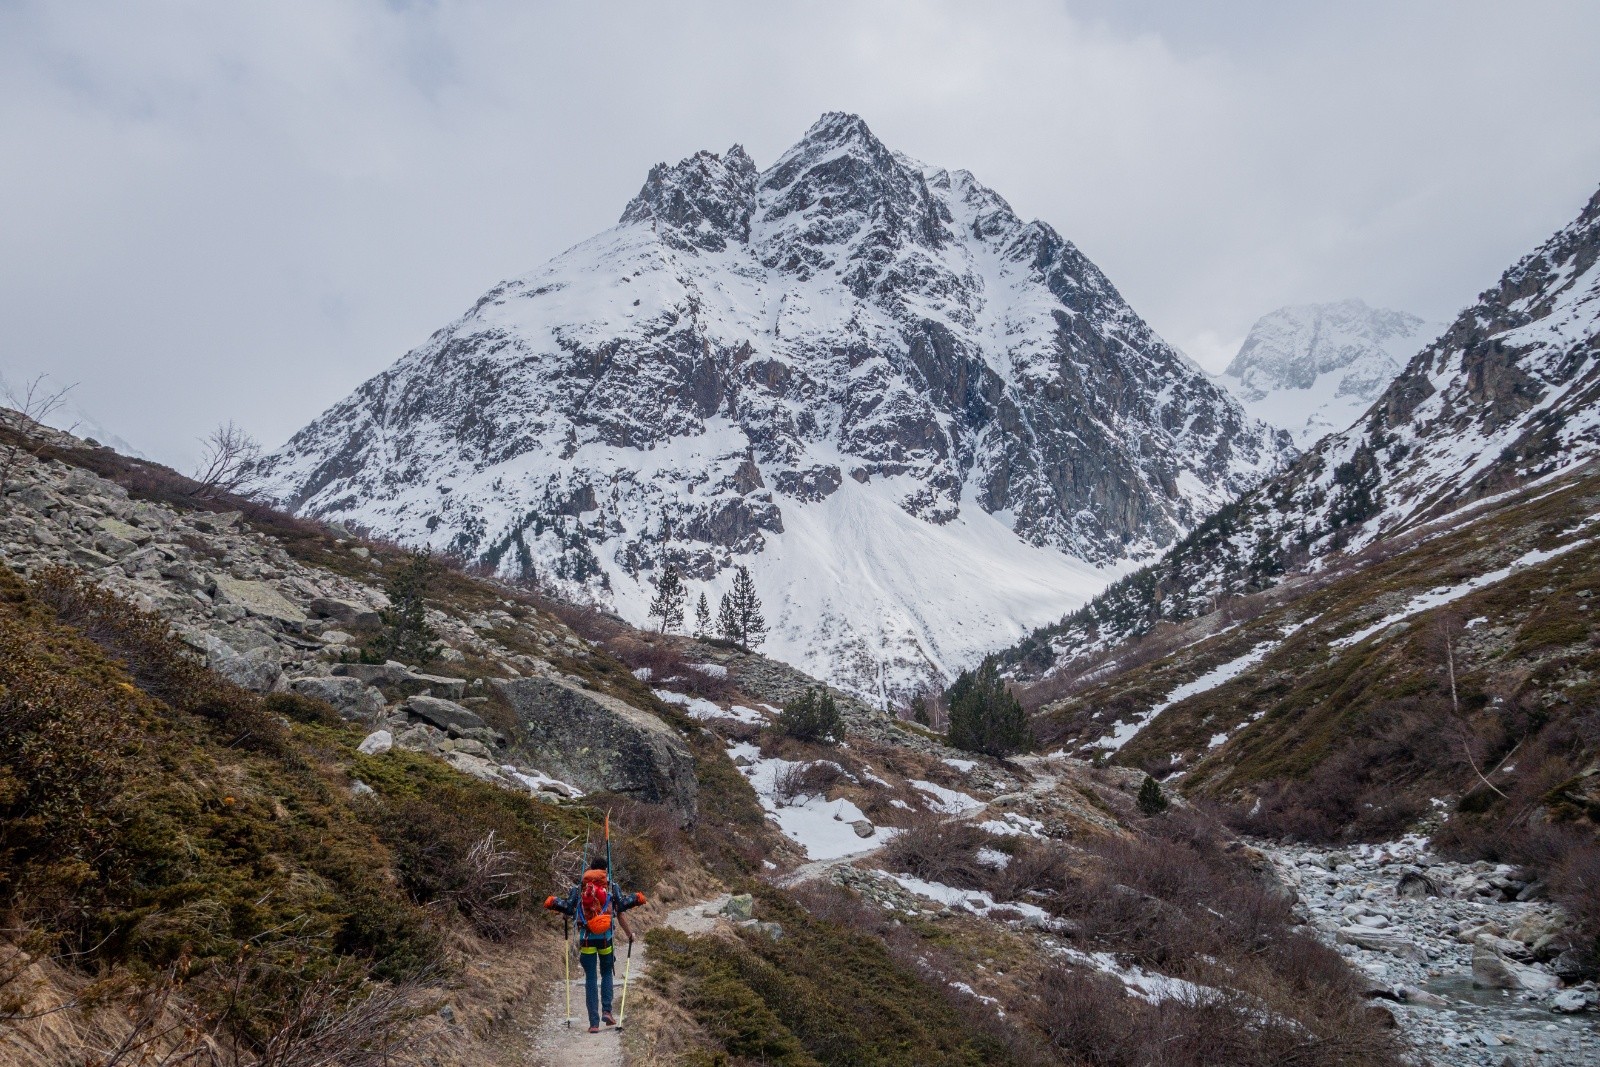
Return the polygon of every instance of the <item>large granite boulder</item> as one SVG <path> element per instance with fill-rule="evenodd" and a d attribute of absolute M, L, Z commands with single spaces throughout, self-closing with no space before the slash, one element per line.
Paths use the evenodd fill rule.
<path fill-rule="evenodd" d="M 647 802 L 673 805 L 688 824 L 695 817 L 697 800 L 694 761 L 682 738 L 662 720 L 609 695 L 587 690 L 564 679 L 537 677 L 494 682 L 515 713 L 517 724 L 509 745 L 512 756 L 589 792 L 627 793 Z"/>
<path fill-rule="evenodd" d="M 403 703 L 402 710 L 448 733 L 453 730 L 460 732 L 485 728 L 486 722 L 474 712 L 449 700 L 428 696 L 413 696 Z"/>
<path fill-rule="evenodd" d="M 240 579 L 224 574 L 211 575 L 207 590 L 217 603 L 235 605 L 251 615 L 281 623 L 296 629 L 308 621 L 307 615 L 275 588 L 266 582 Z"/>
<path fill-rule="evenodd" d="M 372 722 L 385 710 L 385 702 L 381 692 L 356 678 L 346 677 L 302 677 L 289 682 L 290 690 L 305 697 L 326 701 L 346 720 L 361 722 Z"/>

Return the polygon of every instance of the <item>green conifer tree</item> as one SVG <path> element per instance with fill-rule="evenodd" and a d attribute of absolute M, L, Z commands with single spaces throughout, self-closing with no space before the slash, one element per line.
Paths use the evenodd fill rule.
<path fill-rule="evenodd" d="M 441 648 L 437 634 L 427 622 L 425 597 L 439 572 L 439 566 L 428 550 L 409 551 L 406 559 L 391 575 L 385 585 L 385 592 L 390 602 L 379 614 L 383 630 L 362 649 L 361 660 L 380 664 L 390 659 L 419 666 L 426 665 L 438 656 Z"/>
<path fill-rule="evenodd" d="M 1024 710 L 999 676 L 996 661 L 991 657 L 976 671 L 963 671 L 947 693 L 949 712 L 948 740 L 951 745 L 964 750 L 1002 757 L 1031 750 L 1035 743 L 1030 723 Z"/>
<path fill-rule="evenodd" d="M 674 631 L 682 626 L 684 619 L 684 604 L 687 594 L 677 568 L 668 562 L 658 583 L 656 595 L 649 608 L 648 616 L 660 619 L 660 628 L 663 633 Z"/>
<path fill-rule="evenodd" d="M 703 590 L 699 596 L 695 614 L 695 626 L 694 637 L 704 639 L 712 634 L 712 621 L 708 601 Z"/>
<path fill-rule="evenodd" d="M 742 650 L 747 652 L 761 644 L 768 630 L 749 570 L 741 564 L 736 570 L 732 590 L 722 597 L 719 611 L 718 626 L 721 636 L 737 645 Z"/>
<path fill-rule="evenodd" d="M 1144 779 L 1138 794 L 1137 803 L 1140 810 L 1145 816 L 1155 816 L 1166 810 L 1169 804 L 1158 782 L 1151 776 L 1147 774 Z"/>
<path fill-rule="evenodd" d="M 800 697 L 786 703 L 779 716 L 777 725 L 780 732 L 801 741 L 813 743 L 829 743 L 843 740 L 845 733 L 843 721 L 833 695 L 827 689 L 809 689 Z"/>

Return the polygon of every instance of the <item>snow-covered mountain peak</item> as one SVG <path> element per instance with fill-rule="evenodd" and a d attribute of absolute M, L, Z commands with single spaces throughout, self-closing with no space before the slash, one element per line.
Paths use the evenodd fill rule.
<path fill-rule="evenodd" d="M 662 163 L 652 168 L 641 190 L 622 213 L 621 226 L 653 220 L 663 225 L 663 240 L 682 242 L 707 251 L 722 251 L 730 240 L 743 243 L 749 239 L 750 216 L 755 204 L 756 166 L 741 146 L 736 144 L 723 157 L 703 150 L 673 166 Z"/>
<path fill-rule="evenodd" d="M 655 166 L 617 225 L 484 296 L 471 310 L 301 431 L 262 466 L 277 497 L 299 511 L 347 520 L 605 601 L 639 623 L 667 562 L 715 600 L 736 563 L 750 566 L 775 627 L 770 652 L 865 695 L 884 699 L 945 676 L 1074 603 L 1278 465 L 1288 447 L 1156 336 L 1098 269 L 1046 224 L 1025 221 L 968 173 L 926 167 L 886 148 L 857 116 L 829 114 L 763 172 L 739 148 Z"/>
<path fill-rule="evenodd" d="M 1253 416 L 1290 431 L 1301 449 L 1355 421 L 1399 374 L 1409 359 L 1444 328 L 1405 312 L 1371 307 L 1357 298 L 1338 302 L 1283 307 L 1259 319 L 1220 378 Z"/>

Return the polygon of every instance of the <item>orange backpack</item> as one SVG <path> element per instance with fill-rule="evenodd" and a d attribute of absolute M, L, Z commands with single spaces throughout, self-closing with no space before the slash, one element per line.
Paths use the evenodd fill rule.
<path fill-rule="evenodd" d="M 581 926 L 596 935 L 608 935 L 612 925 L 612 902 L 609 890 L 608 872 L 603 870 L 589 870 L 584 873 L 580 896 L 578 920 Z"/>

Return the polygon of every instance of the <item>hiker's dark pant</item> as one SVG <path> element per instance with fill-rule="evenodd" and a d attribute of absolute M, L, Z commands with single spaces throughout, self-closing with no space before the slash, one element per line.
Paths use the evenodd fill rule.
<path fill-rule="evenodd" d="M 580 962 L 585 975 L 585 994 L 589 1025 L 595 1027 L 600 1025 L 602 1011 L 607 1014 L 612 1012 L 613 998 L 614 948 L 610 943 L 602 947 L 592 946 L 580 948 Z"/>

